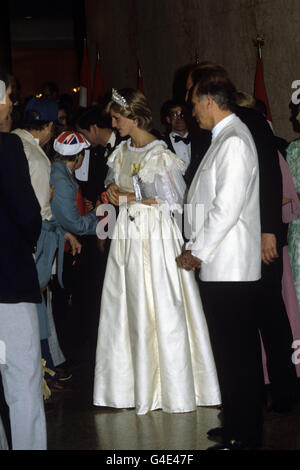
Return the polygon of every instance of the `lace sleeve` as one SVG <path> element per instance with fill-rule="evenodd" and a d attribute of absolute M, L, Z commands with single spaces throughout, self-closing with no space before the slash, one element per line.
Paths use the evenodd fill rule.
<path fill-rule="evenodd" d="M 146 193 L 154 195 L 159 204 L 168 204 L 172 209 L 177 210 L 182 206 L 186 188 L 185 182 L 183 178 L 184 165 L 181 159 L 175 154 L 166 149 L 161 145 L 157 145 L 155 149 L 149 153 L 144 161 L 144 165 L 138 174 L 147 188 Z"/>
<path fill-rule="evenodd" d="M 174 168 L 166 171 L 165 173 L 156 175 L 154 182 L 157 196 L 156 197 L 158 203 L 168 203 L 168 205 L 174 208 L 178 206 L 178 205 L 182 206 L 185 193 L 186 187 L 182 174 L 178 169 Z"/>

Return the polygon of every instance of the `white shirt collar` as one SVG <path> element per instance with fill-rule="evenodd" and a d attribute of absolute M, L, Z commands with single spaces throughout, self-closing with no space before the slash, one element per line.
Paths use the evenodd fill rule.
<path fill-rule="evenodd" d="M 237 116 L 233 113 L 230 114 L 230 115 L 224 118 L 215 125 L 212 130 L 212 141 L 214 141 L 219 134 L 227 125 L 227 124 L 232 120 Z"/>
<path fill-rule="evenodd" d="M 170 134 L 171 137 L 175 138 L 176 135 L 180 135 L 177 133 L 172 131 Z M 184 135 L 183 138 L 186 138 L 189 134 L 188 130 Z M 182 137 L 181 135 L 180 137 Z"/>
<path fill-rule="evenodd" d="M 113 147 L 115 146 L 116 138 L 115 131 L 114 133 L 113 131 L 106 145 L 110 144 L 112 148 Z"/>

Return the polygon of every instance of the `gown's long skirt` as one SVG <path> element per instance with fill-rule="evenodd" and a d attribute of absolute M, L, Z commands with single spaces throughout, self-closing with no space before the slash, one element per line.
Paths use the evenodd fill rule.
<path fill-rule="evenodd" d="M 100 406 L 123 408 L 136 408 L 136 414 L 144 414 L 151 410 L 161 409 L 166 412 L 189 412 L 201 405 L 208 406 L 220 404 L 220 397 L 217 377 L 208 332 L 197 285 L 193 273 L 178 268 L 175 260 L 182 250 L 183 240 L 179 229 L 169 212 L 161 211 L 156 208 L 137 203 L 125 207 L 121 207 L 111 243 L 102 295 L 96 359 L 94 390 L 94 404 Z"/>

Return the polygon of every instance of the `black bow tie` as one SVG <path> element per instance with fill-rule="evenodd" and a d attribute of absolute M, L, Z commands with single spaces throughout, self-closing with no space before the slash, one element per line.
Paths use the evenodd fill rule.
<path fill-rule="evenodd" d="M 188 136 L 185 138 L 182 137 L 178 135 L 175 135 L 174 137 L 175 143 L 177 143 L 181 141 L 185 143 L 187 146 L 190 142 L 190 136 Z"/>

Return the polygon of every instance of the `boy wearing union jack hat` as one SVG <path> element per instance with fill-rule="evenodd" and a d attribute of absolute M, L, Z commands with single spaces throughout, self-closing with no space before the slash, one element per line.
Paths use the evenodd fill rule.
<path fill-rule="evenodd" d="M 75 170 L 81 167 L 84 157 L 84 150 L 90 146 L 89 142 L 78 132 L 68 131 L 64 131 L 55 139 L 53 147 L 56 152 L 51 171 L 50 184 L 54 186 L 54 195 L 50 205 L 54 216 L 60 225 L 66 230 L 76 235 L 96 235 L 96 227 L 98 220 L 96 216 L 95 209 L 87 213 L 80 196 L 79 186 L 74 177 Z"/>
<path fill-rule="evenodd" d="M 83 135 L 77 132 L 69 131 L 65 131 L 60 134 L 54 141 L 54 150 L 59 154 L 63 156 L 71 156 L 73 157 L 79 154 L 82 154 L 84 150 L 90 146 L 89 142 L 83 137 Z"/>
<path fill-rule="evenodd" d="M 91 249 L 97 239 L 96 232 L 98 221 L 95 209 L 88 211 L 83 201 L 79 185 L 75 178 L 75 170 L 80 167 L 84 158 L 84 150 L 90 145 L 79 132 L 66 131 L 60 134 L 55 140 L 53 145 L 56 152 L 51 170 L 50 184 L 54 185 L 54 194 L 51 204 L 52 213 L 59 224 L 66 230 L 80 237 L 80 240 L 84 247 L 76 264 L 76 270 L 72 269 L 74 258 L 65 252 L 64 265 L 66 269 L 64 280 L 68 285 L 64 285 L 72 296 L 72 329 L 71 338 L 73 354 L 80 356 L 80 349 L 84 343 L 84 338 L 87 337 L 90 341 L 90 331 L 94 330 L 89 325 L 96 314 L 92 309 L 93 299 L 99 295 L 96 267 L 94 271 L 89 261 L 92 256 L 92 263 L 96 263 L 98 253 Z M 82 313 L 85 312 L 84 320 Z M 88 286 L 85 280 L 88 279 Z"/>

